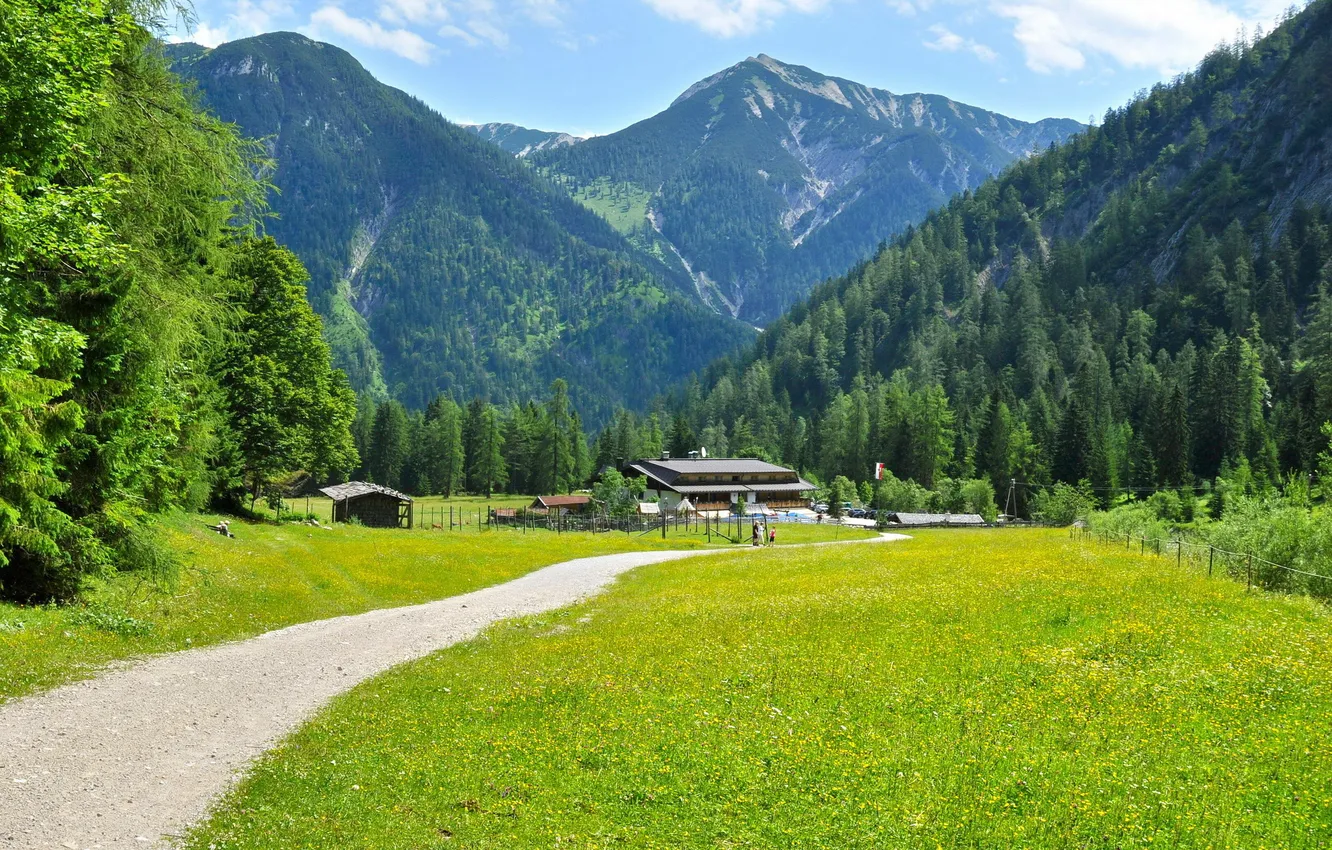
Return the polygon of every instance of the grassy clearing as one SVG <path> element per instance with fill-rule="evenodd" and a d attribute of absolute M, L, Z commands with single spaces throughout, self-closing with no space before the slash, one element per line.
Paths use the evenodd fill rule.
<path fill-rule="evenodd" d="M 630 234 L 647 224 L 647 208 L 651 200 L 651 194 L 635 185 L 626 183 L 612 183 L 608 178 L 600 178 L 573 194 L 574 199 L 603 218 L 621 234 Z"/>
<path fill-rule="evenodd" d="M 191 848 L 331 848 L 720 847 L 933 848 L 1322 847 L 1332 838 L 1332 752 L 1328 735 L 1332 704 L 1332 619 L 1308 601 L 1270 597 L 1154 559 L 1078 546 L 1060 532 L 923 532 L 914 541 L 880 546 L 777 551 L 661 565 L 634 572 L 611 593 L 562 613 L 503 624 L 479 639 L 390 673 L 343 697 L 266 760 L 185 843 Z"/>
<path fill-rule="evenodd" d="M 246 637 L 296 623 L 443 598 L 509 580 L 539 567 L 579 557 L 653 548 L 688 548 L 706 545 L 702 535 L 672 531 L 664 541 L 657 535 L 525 533 L 511 530 L 477 533 L 475 508 L 488 500 L 467 499 L 452 502 L 471 517 L 462 531 L 407 532 L 340 525 L 330 530 L 297 525 L 233 524 L 237 539 L 227 540 L 205 528 L 219 517 L 181 516 L 166 525 L 167 540 L 182 554 L 185 567 L 178 586 L 163 590 L 128 575 L 92 588 L 84 604 L 76 607 L 26 607 L 0 603 L 0 702 L 93 673 L 109 661 L 145 654 L 177 650 Z M 847 530 L 816 529 L 790 534 L 786 544 L 847 537 Z M 496 507 L 529 498 L 489 500 Z"/>

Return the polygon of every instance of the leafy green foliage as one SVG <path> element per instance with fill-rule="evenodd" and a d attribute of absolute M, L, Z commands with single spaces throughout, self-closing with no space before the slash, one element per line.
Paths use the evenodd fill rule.
<path fill-rule="evenodd" d="M 234 224 L 243 224 L 260 199 L 251 172 L 258 152 L 217 122 L 196 113 L 132 12 L 152 15 L 153 5 L 113 1 L 71 5 L 37 0 L 7 2 L 0 32 L 0 231 L 0 500 L 0 589 L 19 598 L 69 597 L 89 573 L 113 567 L 132 568 L 144 560 L 140 529 L 154 511 L 200 501 L 207 492 L 204 466 L 211 427 L 209 353 L 225 320 L 216 301 Z"/>
<path fill-rule="evenodd" d="M 246 243 L 238 248 L 229 268 L 237 326 L 221 358 L 218 382 L 226 415 L 222 455 L 234 454 L 239 460 L 239 482 L 225 482 L 221 489 L 231 500 L 248 491 L 251 507 L 279 474 L 302 470 L 319 481 L 341 476 L 356 467 L 358 460 L 349 429 L 357 403 L 344 375 L 331 369 L 329 348 L 321 336 L 322 324 L 305 300 L 305 271 L 294 255 L 267 238 Z"/>
<path fill-rule="evenodd" d="M 632 516 L 636 511 L 639 502 L 646 490 L 646 480 L 641 477 L 627 479 L 617 470 L 612 468 L 605 471 L 593 487 L 592 496 L 601 511 L 612 517 L 621 517 Z"/>

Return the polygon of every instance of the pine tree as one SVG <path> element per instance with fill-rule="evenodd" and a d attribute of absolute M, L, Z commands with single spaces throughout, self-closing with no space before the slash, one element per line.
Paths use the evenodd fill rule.
<path fill-rule="evenodd" d="M 400 403 L 391 400 L 378 405 L 371 436 L 371 446 L 367 464 L 370 481 L 395 489 L 401 486 L 403 469 L 409 452 L 408 437 L 408 418 L 405 410 Z"/>
<path fill-rule="evenodd" d="M 1080 482 L 1090 479 L 1094 447 L 1091 422 L 1080 400 L 1075 396 L 1066 408 L 1058 430 L 1051 473 L 1055 481 L 1076 485 Z"/>

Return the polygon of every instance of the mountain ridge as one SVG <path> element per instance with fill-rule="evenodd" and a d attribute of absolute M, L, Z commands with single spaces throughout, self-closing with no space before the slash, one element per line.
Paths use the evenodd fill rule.
<path fill-rule="evenodd" d="M 590 139 L 574 147 L 534 153 L 530 161 L 648 250 L 666 258 L 677 257 L 710 307 L 756 323 L 770 321 L 819 281 L 864 260 L 879 243 L 915 223 L 954 194 L 971 188 L 1021 157 L 1085 129 L 1069 118 L 1023 122 L 934 94 L 897 95 L 758 54 L 691 85 L 662 112 L 615 133 Z"/>
<path fill-rule="evenodd" d="M 537 130 L 510 123 L 498 122 L 479 124 L 461 124 L 460 126 L 519 158 L 524 158 L 532 154 L 547 150 L 570 146 L 583 142 L 584 138 L 562 132 Z"/>

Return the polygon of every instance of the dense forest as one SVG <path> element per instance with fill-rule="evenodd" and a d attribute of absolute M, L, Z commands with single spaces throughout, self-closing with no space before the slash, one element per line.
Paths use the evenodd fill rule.
<path fill-rule="evenodd" d="M 74 5 L 58 0 L 9 0 L 0 19 L 0 304 L 0 593 L 9 598 L 40 600 L 73 596 L 89 575 L 111 570 L 168 571 L 173 555 L 155 539 L 153 517 L 169 509 L 215 503 L 238 506 L 269 494 L 274 474 L 298 468 L 326 478 L 343 474 L 358 462 L 350 433 L 356 403 L 343 375 L 333 370 L 319 322 L 305 301 L 305 271 L 288 250 L 255 235 L 266 189 L 253 178 L 265 168 L 263 150 L 196 109 L 161 56 L 150 4 L 98 0 Z"/>
<path fill-rule="evenodd" d="M 939 479 L 988 478 L 1002 497 L 1016 478 L 1025 497 L 1055 482 L 1086 483 L 1104 504 L 1120 493 L 1236 479 L 1254 488 L 1316 473 L 1332 411 L 1332 252 L 1327 205 L 1332 189 L 1328 142 L 1332 124 L 1332 3 L 1323 1 L 1290 15 L 1270 34 L 1220 47 L 1193 71 L 1107 112 L 1102 123 L 963 194 L 844 277 L 823 285 L 765 332 L 746 356 L 723 360 L 668 400 L 712 452 L 762 454 L 831 479 L 839 474 L 863 483 L 881 461 L 896 475 L 932 489 Z"/>

